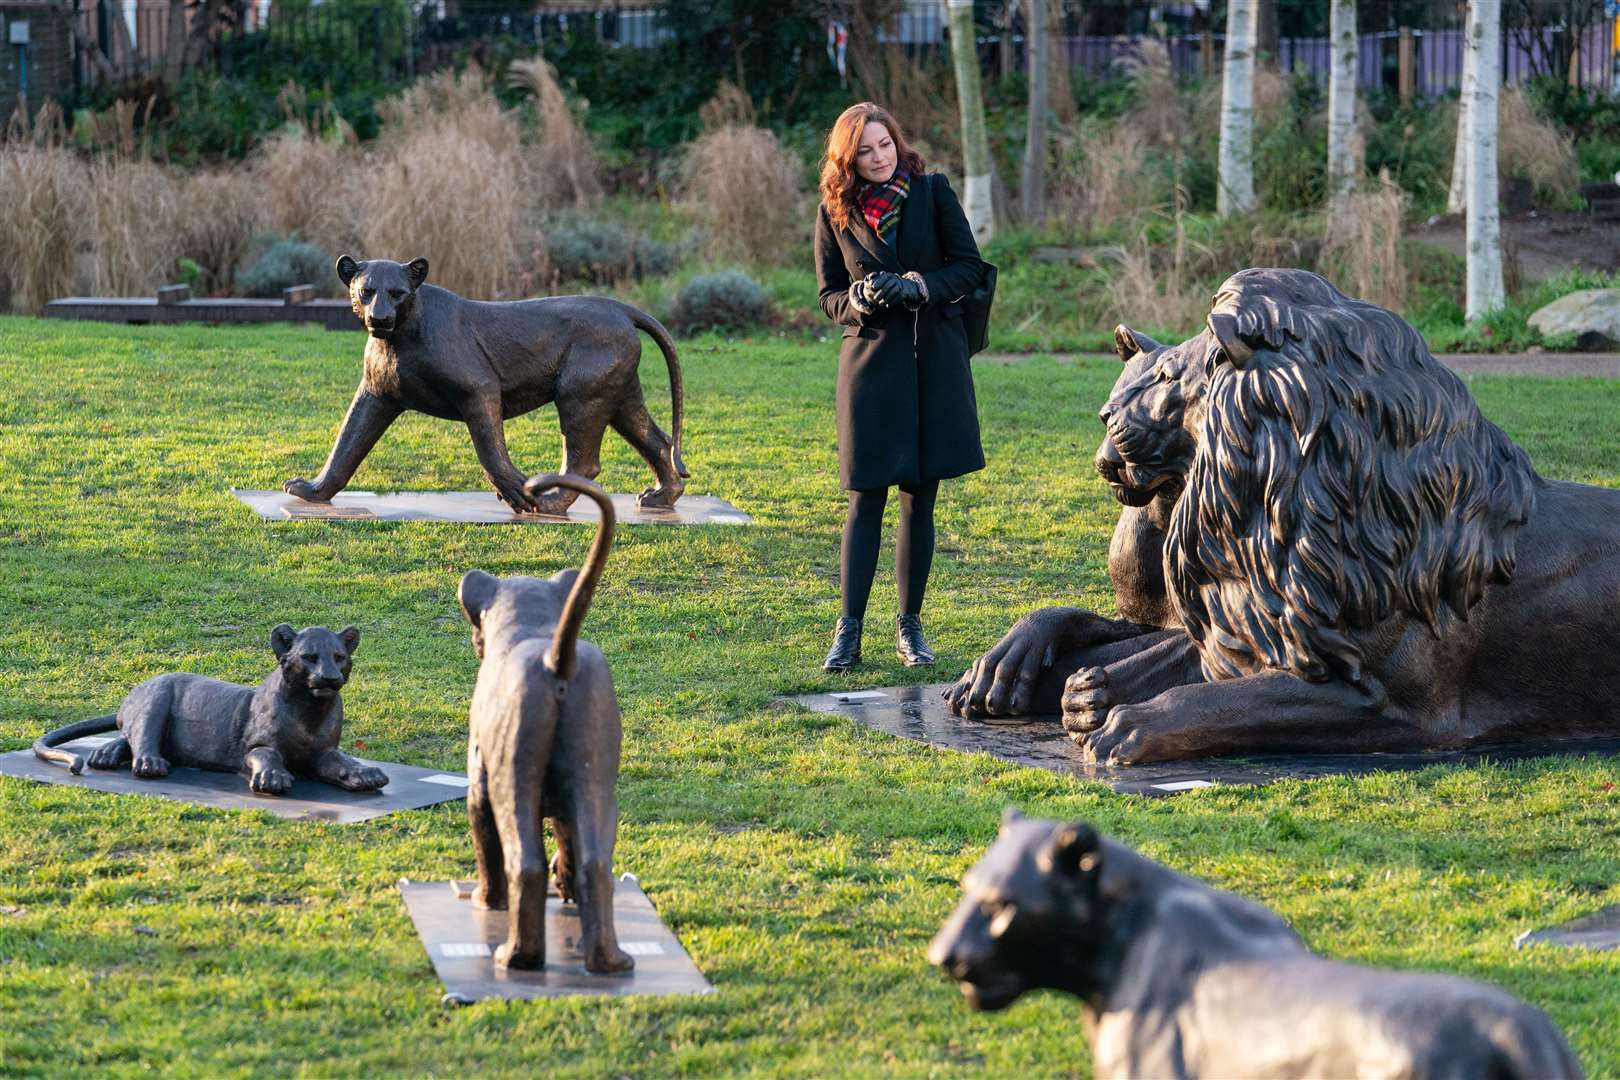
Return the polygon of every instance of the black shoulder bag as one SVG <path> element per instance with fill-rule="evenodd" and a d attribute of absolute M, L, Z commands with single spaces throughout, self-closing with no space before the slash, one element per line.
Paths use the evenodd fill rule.
<path fill-rule="evenodd" d="M 997 280 L 997 267 L 980 256 L 980 260 L 985 269 L 979 285 L 970 293 L 949 302 L 959 303 L 970 356 L 977 354 L 987 348 L 989 340 L 989 322 Z"/>

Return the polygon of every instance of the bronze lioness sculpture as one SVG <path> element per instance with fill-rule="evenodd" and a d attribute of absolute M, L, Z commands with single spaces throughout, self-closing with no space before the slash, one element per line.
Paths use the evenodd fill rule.
<path fill-rule="evenodd" d="M 1078 670 L 1063 694 L 1064 725 L 1095 760 L 1138 762 L 1255 751 L 1360 752 L 1434 749 L 1620 734 L 1620 651 L 1588 645 L 1620 637 L 1620 490 L 1544 480 L 1502 430 L 1483 418 L 1463 382 L 1432 357 L 1418 332 L 1391 312 L 1345 297 L 1318 275 L 1296 269 L 1243 270 L 1223 284 L 1205 332 L 1180 351 L 1203 372 L 1162 370 L 1163 379 L 1204 380 L 1200 404 L 1183 418 L 1195 448 L 1165 536 L 1166 590 L 1198 656 L 1200 674 L 1114 685 L 1112 665 Z M 1150 457 L 1178 434 L 1131 431 L 1129 452 Z"/>
<path fill-rule="evenodd" d="M 639 494 L 639 507 L 673 508 L 689 475 L 681 455 L 683 388 L 681 369 L 671 336 L 655 318 L 631 306 L 607 297 L 569 296 L 506 302 L 475 302 L 426 283 L 429 262 L 421 257 L 405 265 L 386 260 L 357 261 L 346 254 L 337 260 L 337 272 L 369 334 L 361 381 L 327 461 L 313 482 L 298 477 L 283 484 L 285 491 L 307 501 L 328 501 L 343 488 L 389 425 L 407 409 L 466 423 L 485 476 L 514 511 L 562 514 L 578 496 L 568 489 L 537 499 L 524 490 L 526 475 L 511 462 L 504 436 L 504 420 L 555 402 L 563 438 L 563 471 L 590 479 L 599 474 L 601 438 L 609 424 L 652 466 L 658 483 Z M 666 359 L 671 385 L 673 438 L 660 430 L 647 410 L 638 376 L 641 330 L 654 339 Z"/>
<path fill-rule="evenodd" d="M 389 784 L 386 773 L 339 750 L 344 715 L 340 691 L 347 681 L 361 632 L 351 625 L 337 634 L 321 626 L 295 631 L 286 623 L 272 629 L 269 642 L 279 663 L 257 688 L 188 673 L 170 673 L 147 680 L 130 691 L 115 714 L 78 722 L 44 734 L 33 745 L 40 758 L 65 765 L 76 775 L 83 771 L 87 758 L 56 747 L 82 737 L 118 730 L 120 736 L 99 747 L 87 757 L 90 768 L 109 769 L 129 766 L 137 778 L 161 778 L 175 765 L 219 771 L 245 772 L 253 792 L 284 795 L 296 776 L 323 781 L 350 790 L 376 790 Z"/>
<path fill-rule="evenodd" d="M 1080 997 L 1097 1078 L 1194 1077 L 1222 1078 L 1343 1077 L 1437 1078 L 1490 1077 L 1500 1080 L 1560 1080 L 1582 1076 L 1579 1063 L 1560 1031 L 1542 1012 L 1489 985 L 1456 976 L 1365 968 L 1313 955 L 1285 922 L 1266 908 L 1165 868 L 1081 824 L 1029 819 L 1009 811 L 996 841 L 963 880 L 964 898 L 929 946 L 929 960 L 954 978 L 974 1009 L 1003 1009 L 1025 992 L 1046 987 Z"/>
<path fill-rule="evenodd" d="M 601 651 L 578 635 L 613 540 L 615 517 L 611 500 L 598 486 L 579 478 L 552 474 L 535 477 L 527 483 L 535 494 L 560 486 L 590 496 L 601 510 L 601 521 L 582 571 L 565 570 L 546 580 L 524 577 L 497 578 L 475 569 L 461 579 L 458 599 L 473 629 L 473 645 L 481 663 L 470 711 L 468 751 L 468 811 L 479 874 L 473 901 L 480 907 L 510 910 L 508 939 L 496 950 L 496 966 L 532 969 L 545 966 L 545 910 L 548 877 L 542 819 L 549 817 L 559 850 L 550 870 L 564 899 L 578 901 L 585 968 L 599 974 L 629 970 L 634 960 L 618 946 L 613 919 L 613 859 L 617 822 L 616 784 L 621 750 L 621 720 L 609 669 Z"/>

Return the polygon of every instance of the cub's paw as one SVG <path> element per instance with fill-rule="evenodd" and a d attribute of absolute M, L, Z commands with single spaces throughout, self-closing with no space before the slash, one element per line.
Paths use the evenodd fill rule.
<path fill-rule="evenodd" d="M 160 755 L 143 755 L 134 757 L 132 764 L 132 774 L 141 778 L 160 778 L 166 776 L 170 769 L 170 763 Z"/>
<path fill-rule="evenodd" d="M 279 766 L 272 766 L 265 768 L 255 768 L 249 777 L 249 788 L 257 793 L 279 795 L 285 794 L 292 786 L 293 778 L 289 771 Z"/>
<path fill-rule="evenodd" d="M 508 906 L 508 901 L 504 879 L 499 882 L 480 882 L 473 891 L 470 902 L 477 908 L 483 910 L 505 910 Z"/>
<path fill-rule="evenodd" d="M 544 950 L 519 950 L 512 942 L 508 941 L 497 948 L 494 955 L 494 963 L 497 968 L 510 968 L 522 970 L 535 970 L 544 967 Z"/>
<path fill-rule="evenodd" d="M 97 769 L 110 769 L 119 768 L 131 762 L 132 756 L 131 748 L 127 740 L 120 738 L 98 747 L 88 755 L 87 760 L 89 767 Z"/>
<path fill-rule="evenodd" d="M 337 772 L 337 784 L 346 790 L 359 791 L 377 790 L 389 784 L 389 778 L 380 768 L 357 763 L 351 766 L 345 766 Z"/>
<path fill-rule="evenodd" d="M 628 971 L 634 968 L 634 959 L 616 945 L 606 945 L 598 944 L 588 949 L 585 954 L 584 965 L 588 971 L 600 974 L 608 974 Z"/>

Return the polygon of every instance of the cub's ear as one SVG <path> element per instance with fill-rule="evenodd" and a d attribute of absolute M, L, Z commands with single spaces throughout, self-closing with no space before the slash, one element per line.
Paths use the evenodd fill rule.
<path fill-rule="evenodd" d="M 428 260 L 424 257 L 418 257 L 409 262 L 405 267 L 407 276 L 413 289 L 419 288 L 427 279 L 429 268 Z"/>
<path fill-rule="evenodd" d="M 1049 846 L 1040 859 L 1044 869 L 1072 877 L 1077 873 L 1093 873 L 1097 868 L 1101 859 L 1100 837 L 1094 828 L 1082 821 L 1059 826 L 1053 833 Z"/>
<path fill-rule="evenodd" d="M 281 623 L 273 628 L 270 635 L 270 644 L 274 654 L 279 659 L 283 658 L 291 648 L 296 636 L 296 632 L 292 626 L 286 623 Z"/>
<path fill-rule="evenodd" d="M 353 625 L 349 625 L 339 632 L 339 636 L 351 656 L 357 647 L 361 634 L 359 628 Z"/>
<path fill-rule="evenodd" d="M 1253 356 L 1256 349 L 1239 333 L 1237 315 L 1225 312 L 1213 312 L 1208 316 L 1207 323 L 1212 334 L 1233 366 L 1241 370 Z"/>
<path fill-rule="evenodd" d="M 1151 352 L 1163 347 L 1160 343 L 1120 323 L 1114 330 L 1114 339 L 1117 353 L 1122 362 L 1129 363 L 1138 354 Z"/>
<path fill-rule="evenodd" d="M 1000 825 L 999 836 L 1006 836 L 1015 824 L 1024 820 L 1024 817 L 1016 807 L 1009 805 L 1003 809 Z"/>
<path fill-rule="evenodd" d="M 359 273 L 362 267 L 360 263 L 347 253 L 339 257 L 336 262 L 336 270 L 340 279 L 345 286 L 349 285 L 354 277 Z"/>
<path fill-rule="evenodd" d="M 459 585 L 458 597 L 463 610 L 470 623 L 475 627 L 480 627 L 482 616 L 492 601 L 498 589 L 498 579 L 487 573 L 477 569 L 466 572 Z"/>
<path fill-rule="evenodd" d="M 577 568 L 570 567 L 559 571 L 550 577 L 550 581 L 558 585 L 565 590 L 571 590 L 580 572 Z"/>

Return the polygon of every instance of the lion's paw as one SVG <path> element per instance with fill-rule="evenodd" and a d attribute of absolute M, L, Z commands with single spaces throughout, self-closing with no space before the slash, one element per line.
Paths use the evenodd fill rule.
<path fill-rule="evenodd" d="M 512 942 L 508 941 L 500 945 L 496 950 L 494 956 L 494 963 L 497 968 L 510 968 L 522 970 L 534 970 L 544 967 L 544 955 L 542 950 L 519 950 Z"/>
<path fill-rule="evenodd" d="M 634 958 L 616 945 L 596 944 L 586 950 L 584 965 L 587 971 L 599 974 L 610 974 L 631 970 L 634 966 Z"/>
<path fill-rule="evenodd" d="M 1130 765 L 1162 760 L 1176 755 L 1162 752 L 1148 722 L 1150 710 L 1127 705 L 1113 708 L 1103 725 L 1088 732 L 1075 733 L 1070 736 L 1084 753 L 1087 760 L 1099 764 Z"/>
<path fill-rule="evenodd" d="M 132 753 L 129 743 L 124 738 L 119 738 L 95 748 L 87 757 L 89 767 L 97 769 L 110 769 L 119 768 L 131 761 Z"/>
<path fill-rule="evenodd" d="M 163 757 L 159 755 L 142 755 L 134 757 L 132 764 L 132 771 L 135 776 L 142 778 L 163 778 L 170 772 L 170 763 Z"/>
<path fill-rule="evenodd" d="M 297 477 L 284 482 L 283 489 L 286 493 L 303 500 L 312 502 L 329 501 L 321 496 L 316 486 L 302 477 Z"/>
<path fill-rule="evenodd" d="M 356 791 L 378 790 L 389 784 L 389 778 L 380 768 L 366 765 L 358 765 L 353 767 L 345 767 L 339 771 L 337 781 L 339 786 L 347 790 Z"/>
<path fill-rule="evenodd" d="M 273 766 L 254 770 L 249 777 L 250 789 L 258 793 L 280 795 L 284 794 L 292 787 L 293 777 L 289 771 L 279 766 Z"/>
<path fill-rule="evenodd" d="M 1066 680 L 1062 700 L 1062 723 L 1066 732 L 1078 742 L 1082 736 L 1103 726 L 1114 703 L 1112 690 L 1106 670 L 1100 667 L 1091 667 L 1078 670 Z"/>
<path fill-rule="evenodd" d="M 683 489 L 659 486 L 646 488 L 637 496 L 636 503 L 638 509 L 672 509 L 681 495 Z"/>

